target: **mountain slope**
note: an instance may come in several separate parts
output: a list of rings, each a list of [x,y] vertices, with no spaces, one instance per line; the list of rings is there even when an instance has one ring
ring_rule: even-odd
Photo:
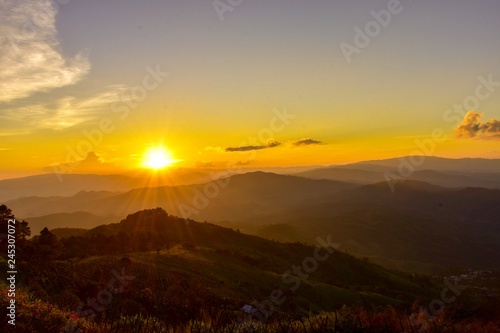
[[[39,233],[42,229],[46,227],[50,229],[61,228],[69,228],[67,227],[89,229],[104,224],[116,222],[119,218],[108,216],[99,216],[86,212],[76,212],[72,213],[58,213],[35,217],[31,217],[26,219],[31,229],[31,235],[33,236]]]
[[[370,164],[359,164],[357,165],[339,166],[319,168],[295,174],[295,175],[313,179],[326,179],[330,180],[343,181],[356,184],[371,184],[386,181],[385,172],[389,171],[396,176],[400,173],[394,165],[385,166]],[[436,185],[453,188],[460,187],[478,187],[500,189],[500,172],[478,172],[440,171],[424,169],[412,172],[408,177],[402,177],[406,180],[412,180],[430,183]],[[365,169],[354,169],[355,167],[363,168]]]
[[[50,196],[71,196],[79,192],[84,191],[88,192],[97,191],[123,192],[135,188],[157,186],[176,186],[188,184],[194,184],[209,181],[213,179],[212,170],[198,169],[170,169],[154,174],[148,171],[136,171],[121,175],[74,174],[69,173],[65,174],[45,174],[19,178],[0,180],[0,201],[7,201],[22,197],[35,196],[47,197]]]
[[[391,304],[396,307],[408,307],[417,295],[423,299],[429,299],[438,291],[430,281],[387,270],[379,266],[365,262],[331,248],[328,235],[321,236],[322,240],[315,243],[319,248],[296,243],[283,244],[244,234],[208,223],[200,223],[175,217],[158,208],[135,213],[118,223],[96,227],[80,237],[71,237],[61,241],[61,259],[44,263],[35,280],[30,278],[38,268],[36,257],[22,268],[28,285],[37,284],[56,298],[63,290],[71,290],[81,297],[87,297],[88,283],[105,284],[109,279],[105,273],[126,266],[127,274],[135,277],[128,289],[127,299],[135,301],[153,314],[160,315],[171,307],[191,312],[199,307],[226,306],[235,311],[245,304],[257,304],[266,301],[275,290],[281,291],[284,301],[274,307],[277,313],[302,313],[339,309],[343,304],[380,306]],[[156,297],[153,301],[142,296],[146,288]],[[82,255],[91,256],[83,259],[75,259]],[[127,263],[121,260],[126,253]]]
[[[410,164],[416,171],[423,170],[448,171],[467,172],[500,172],[500,159],[466,158],[453,159],[431,156],[405,156],[403,157],[380,160],[364,161],[350,164],[342,167],[367,170],[372,170],[376,169],[380,171],[383,168],[397,169],[401,164]]]
[[[0,201],[6,201],[21,197],[32,196],[70,196],[82,191],[125,191],[136,186],[137,182],[134,178],[121,175],[101,175],[79,174],[65,174],[59,179],[56,174],[46,174],[20,178],[0,180]]]
[[[201,220],[236,220],[253,215],[274,212],[293,207],[303,201],[327,194],[331,194],[355,186],[347,183],[324,180],[312,180],[301,177],[281,175],[261,172],[250,173],[237,175],[204,184],[169,187],[155,187],[134,189],[122,194],[114,194],[106,192],[83,192],[71,197],[52,197],[44,198],[36,197],[24,198],[8,201],[7,205],[13,209],[19,216],[28,217],[66,212],[84,211],[101,216],[117,216],[124,217],[132,212],[144,209],[158,207],[164,207],[173,214],[186,217],[191,216]]]
[[[94,191],[88,192],[82,191],[70,197],[50,196],[52,197],[41,197],[35,196],[18,198],[7,202],[7,205],[17,212],[17,215],[23,218],[28,218],[37,217],[59,213],[69,213],[83,211],[82,207],[93,201],[116,195],[118,193],[103,191]]]
[[[256,217],[247,220],[244,225],[238,226],[244,231],[258,234],[262,230],[261,224],[287,224],[294,232],[295,240],[313,242],[314,235],[329,233],[334,241],[340,243],[342,249],[359,256],[371,257],[379,262],[398,261],[407,269],[410,262],[421,268],[423,264],[427,264],[429,270],[433,264],[442,267],[451,267],[455,266],[499,269],[498,259],[500,252],[500,190],[473,188],[454,190],[414,181],[407,181],[397,185],[396,191],[392,192],[385,183],[380,183],[347,190],[322,198],[323,202],[296,207],[290,210]],[[273,233],[271,237],[281,240],[279,233]],[[290,240],[290,232],[284,239]],[[253,223],[254,219],[260,222]]]

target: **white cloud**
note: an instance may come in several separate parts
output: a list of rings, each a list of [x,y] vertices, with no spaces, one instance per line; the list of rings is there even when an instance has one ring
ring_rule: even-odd
[[[53,2],[49,0],[0,0],[0,36],[3,36],[0,51],[0,102],[7,102],[29,96],[37,92],[43,92],[74,84],[80,80],[88,73],[90,66],[86,50],[71,58],[65,57],[61,52],[56,30],[55,19],[57,12]]]
[[[106,106],[116,101],[122,100],[121,94],[125,90],[125,86],[116,85],[107,88],[108,90],[99,94],[89,97],[81,97],[67,96],[42,104],[31,104],[7,109],[2,111],[0,115],[0,119],[22,125],[25,131],[32,129],[52,129],[56,130],[71,127],[84,122],[89,121],[97,117]]]

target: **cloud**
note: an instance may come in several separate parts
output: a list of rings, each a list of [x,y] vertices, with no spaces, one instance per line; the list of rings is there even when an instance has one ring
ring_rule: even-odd
[[[483,115],[477,112],[472,110],[467,113],[462,121],[457,128],[454,135],[458,138],[470,138],[477,137],[483,139],[500,138],[500,121],[498,120],[492,119],[487,122],[482,122],[480,121]]]
[[[209,152],[224,152],[224,148],[219,146],[208,146],[204,148],[204,151]]]
[[[195,166],[199,168],[208,168],[216,166],[214,165],[216,164],[212,161],[196,161]]]
[[[290,142],[291,145],[295,147],[301,146],[316,145],[321,145],[325,144],[324,142],[317,140],[309,138],[305,138],[301,139]]]
[[[245,161],[238,161],[234,164],[238,166],[243,166],[248,165],[252,163],[252,160],[249,159]]]
[[[4,36],[0,50],[0,96],[0,102],[7,102],[29,96],[37,92],[44,92],[76,83],[88,73],[90,68],[87,51],[83,51],[73,57],[65,57],[61,52],[56,30],[55,17],[57,13],[54,2],[50,0],[40,0],[36,1],[28,0],[4,1],[0,2],[0,36]]]
[[[280,145],[281,145],[281,143],[273,139],[269,139],[267,143],[266,148],[271,148],[276,147]]]
[[[27,103],[21,103],[21,105],[5,109],[0,111],[0,118],[3,123],[2,128],[6,126],[11,128],[16,127],[22,127],[27,134],[33,129],[53,129],[57,130],[71,127],[84,122],[89,121],[97,117],[105,106],[120,100],[120,94],[125,88],[121,86],[118,85],[106,88],[109,90],[97,94],[93,96],[80,97],[70,96],[59,97],[44,103],[33,104]],[[16,135],[15,131],[12,135]]]
[[[233,147],[228,147],[223,150],[226,152],[236,152],[247,151],[258,150],[277,147],[278,146],[282,144],[274,139],[270,139],[266,144],[262,145],[252,145]]]
[[[54,173],[88,173],[103,174],[112,172],[117,170],[114,164],[105,162],[101,157],[94,152],[89,152],[84,159],[73,162],[56,164],[49,166],[43,168],[44,171]]]

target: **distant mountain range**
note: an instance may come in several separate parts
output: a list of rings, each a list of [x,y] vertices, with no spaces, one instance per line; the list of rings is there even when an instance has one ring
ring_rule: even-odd
[[[5,201],[28,196],[71,196],[82,191],[102,191],[121,192],[136,188],[154,186],[162,186],[166,185],[173,186],[206,182],[212,180],[211,170],[202,169],[198,170],[190,169],[169,169],[168,171],[155,173],[147,172],[132,172],[122,175],[67,174],[45,174],[19,178],[0,180],[0,201]]]
[[[124,193],[117,193],[101,191],[97,192],[80,192],[70,197],[23,197],[5,202],[19,216],[24,218],[41,216],[57,213],[70,213],[78,211],[84,211],[101,216],[118,216],[122,218],[131,213],[140,210],[150,208],[163,207],[174,215],[196,218],[200,220],[236,220],[254,215],[275,212],[294,207],[313,198],[335,193],[343,189],[354,188],[352,184],[326,180],[314,180],[301,177],[260,172],[254,172],[235,176],[204,184],[178,186],[150,187],[134,189]]]
[[[468,158],[453,159],[431,156],[402,156],[404,157],[358,162],[344,166],[349,168],[351,167],[360,169],[371,170],[375,166],[396,169],[402,164],[408,163],[409,164],[418,171],[423,170],[430,170],[443,171],[447,172],[452,171],[471,173],[480,172],[491,172],[495,173],[500,171],[500,159]]]
[[[384,172],[389,171],[397,173],[401,164],[409,163],[414,170],[410,176],[404,179],[418,180],[448,187],[475,186],[489,188],[500,188],[500,159],[450,159],[428,156],[408,157],[360,162],[350,164],[325,167],[312,166],[308,167],[264,168],[267,173],[290,174],[315,179],[326,179],[355,184],[368,184],[385,181]],[[119,175],[65,174],[47,174],[18,178],[0,180],[0,203],[22,197],[41,196],[71,196],[82,191],[97,191],[124,192],[136,188],[200,184],[231,175],[228,170],[220,169],[170,169],[166,171],[155,173],[140,171]],[[237,173],[254,172],[259,170],[241,168]],[[423,161],[418,165],[414,165],[411,161]]]
[[[500,191],[480,188],[449,189],[414,181],[408,181],[399,185],[396,192],[392,192],[384,182],[343,191],[331,196],[329,200],[321,198],[322,203],[306,205],[269,215],[252,217],[239,226],[242,230],[278,240],[289,241],[311,241],[317,234],[330,233],[335,241],[341,243],[341,248],[356,255],[369,257],[376,262],[395,268],[431,272],[435,269],[447,267],[470,267],[499,269],[500,243]],[[268,226],[275,224],[274,229]]]
[[[359,259],[335,249],[328,235],[319,235],[313,246],[297,243],[279,243],[208,223],[201,223],[172,216],[160,208],[135,212],[118,223],[103,225],[87,231],[73,230],[77,235],[61,240],[52,252],[41,246],[38,251],[46,251],[53,256],[42,261],[37,258],[29,258],[29,264],[23,261],[22,269],[26,277],[23,281],[27,290],[57,290],[77,300],[91,298],[104,286],[109,284],[108,272],[122,272],[123,276],[130,276],[125,297],[115,294],[116,300],[109,306],[114,306],[123,299],[123,304],[131,304],[131,309],[143,310],[147,314],[171,319],[172,315],[169,311],[196,316],[203,309],[218,309],[223,307],[239,317],[244,314],[238,311],[246,303],[261,308],[260,304],[272,304],[275,318],[290,313],[296,315],[337,310],[344,306],[354,306],[381,307],[390,305],[396,308],[409,309],[416,298],[428,302],[438,295],[441,281],[405,273],[392,271]],[[46,300],[56,304],[60,299],[59,294],[47,292]],[[67,237],[70,230],[58,229],[57,234]],[[276,293],[280,293],[280,302],[270,303]]]
[[[89,228],[105,223],[115,222],[134,212],[145,209],[162,207],[171,214],[238,228],[243,232],[283,241],[302,241],[311,243],[320,234],[331,234],[343,250],[389,267],[429,273],[447,267],[500,268],[497,259],[500,255],[500,160],[472,159],[448,159],[428,157],[392,190],[385,180],[385,171],[397,173],[401,163],[415,159],[405,158],[363,162],[348,165],[316,168],[291,175],[257,172],[239,174],[209,182],[172,186],[160,186],[132,188],[136,183],[143,184],[145,179],[125,176],[67,175],[62,184],[53,186],[47,175],[0,181],[1,194],[9,189],[8,197],[23,193],[23,197],[4,201],[18,217],[26,219],[32,226],[34,235],[45,226],[51,228]],[[191,179],[216,178],[206,171]]]
[[[26,219],[30,226],[32,235],[36,235],[45,227],[52,229],[68,228],[68,226],[85,226],[85,229],[92,228],[100,225],[118,222],[118,218],[111,216],[99,216],[86,212],[74,212],[72,213],[58,213],[37,217],[31,217]]]
[[[341,181],[357,184],[369,184],[386,181],[386,172],[389,172],[406,180],[416,180],[446,187],[474,187],[495,188],[500,189],[500,160],[496,159],[447,159],[435,157],[428,157],[422,156],[414,157],[402,157],[402,158],[362,162],[339,166],[317,168],[294,174],[313,179],[325,179]],[[415,164],[416,161],[422,161],[422,164]]]

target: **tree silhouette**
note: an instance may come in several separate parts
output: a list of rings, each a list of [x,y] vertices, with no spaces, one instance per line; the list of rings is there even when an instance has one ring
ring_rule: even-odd
[[[38,239],[38,243],[41,245],[52,245],[52,246],[57,244],[57,236],[50,232],[46,226],[44,229],[40,231],[40,235]]]
[[[15,228],[16,243],[17,247],[22,247],[26,240],[26,238],[30,236],[31,232],[27,222],[23,220],[24,221],[17,221],[11,209],[10,209],[5,205],[0,205],[0,248],[2,249],[2,253],[5,253],[4,249],[7,247],[8,230],[9,220],[15,220],[15,224],[11,223]]]
[[[0,224],[2,233],[7,233],[7,225],[9,220],[15,220],[15,216],[13,215],[11,210],[5,205],[0,205]],[[16,241],[22,241],[26,240],[26,238],[30,236],[31,232],[27,222],[23,220],[24,221],[16,221]]]
[[[12,213],[11,209],[10,209],[5,205],[1,205],[0,208],[0,217],[1,221],[12,219],[15,219],[14,215]]]
[[[49,260],[58,258],[60,256],[61,244],[58,240],[56,235],[49,231],[46,226],[41,232],[40,230],[40,235],[35,237],[35,241],[37,245],[39,251],[38,255]]]

